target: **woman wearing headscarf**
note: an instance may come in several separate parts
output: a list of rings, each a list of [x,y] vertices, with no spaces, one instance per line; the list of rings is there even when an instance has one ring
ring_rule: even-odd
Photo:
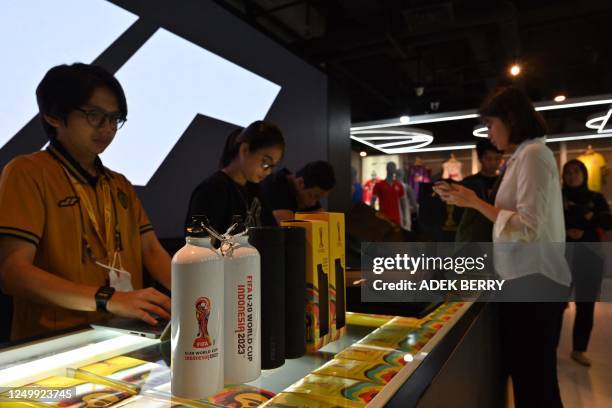
[[[575,293],[575,300],[576,312],[573,330],[573,350],[570,357],[580,364],[586,366],[591,366],[591,361],[585,355],[593,325],[595,301],[598,297],[603,277],[603,259],[597,244],[593,244],[601,241],[604,231],[612,228],[612,219],[607,201],[603,195],[588,189],[588,171],[585,165],[579,160],[570,160],[563,166],[563,197],[567,242],[589,244],[570,244],[570,264],[572,272],[572,282]]]

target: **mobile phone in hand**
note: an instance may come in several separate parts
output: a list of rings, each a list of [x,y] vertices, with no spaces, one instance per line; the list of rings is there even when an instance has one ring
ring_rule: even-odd
[[[434,188],[444,190],[450,190],[451,188],[451,184],[446,181],[442,181],[442,180],[434,183]]]

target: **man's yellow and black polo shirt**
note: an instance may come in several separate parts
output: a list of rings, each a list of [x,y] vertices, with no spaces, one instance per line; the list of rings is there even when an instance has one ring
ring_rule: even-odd
[[[108,271],[97,265],[85,252],[83,242],[83,230],[87,234],[92,251],[101,262],[107,263],[105,244],[98,238],[66,172],[70,173],[77,182],[82,185],[94,207],[99,225],[104,225],[103,208],[103,192],[98,177],[104,177],[108,179],[121,234],[123,267],[132,274],[133,288],[142,288],[142,255],[141,234],[153,229],[132,185],[124,176],[103,167],[101,161],[96,160],[102,175],[93,177],[83,169],[58,142],[53,141],[47,150],[17,157],[5,166],[0,177],[0,235],[26,240],[36,246],[34,265],[48,272],[77,283],[94,286],[102,286],[107,282]],[[103,314],[68,310],[47,304],[40,304],[26,298],[15,297],[11,339],[18,339],[89,322],[102,318]]]

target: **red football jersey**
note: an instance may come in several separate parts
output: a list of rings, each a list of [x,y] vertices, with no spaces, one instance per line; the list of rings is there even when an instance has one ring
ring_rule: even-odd
[[[400,200],[405,194],[404,188],[399,181],[395,180],[390,184],[383,180],[375,184],[372,194],[378,197],[380,210],[385,216],[398,225],[401,225]]]
[[[380,181],[380,179],[376,178],[375,178],[368,180],[363,186],[363,202],[368,205],[370,205],[373,192],[373,189],[376,183]]]

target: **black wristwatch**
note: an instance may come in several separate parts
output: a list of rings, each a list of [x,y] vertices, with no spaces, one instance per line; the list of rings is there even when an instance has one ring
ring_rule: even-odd
[[[97,312],[107,312],[107,304],[108,302],[115,292],[115,288],[108,286],[103,286],[98,289],[95,295],[96,307]]]

